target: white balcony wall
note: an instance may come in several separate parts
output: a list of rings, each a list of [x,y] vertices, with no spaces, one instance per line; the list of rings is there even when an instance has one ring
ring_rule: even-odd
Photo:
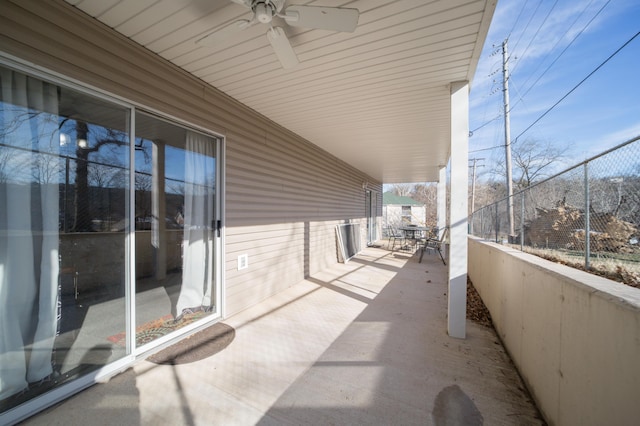
[[[496,330],[533,395],[539,408],[549,424],[566,425],[637,425],[640,387],[640,290],[502,246],[469,237],[469,276],[491,313]]]

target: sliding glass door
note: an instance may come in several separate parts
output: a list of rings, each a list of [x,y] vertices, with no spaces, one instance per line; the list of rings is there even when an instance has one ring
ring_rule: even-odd
[[[0,102],[0,413],[81,376],[97,370],[127,354],[124,347],[112,344],[110,337],[126,330],[127,241],[129,228],[128,209],[130,157],[130,108],[0,66],[1,97]]]
[[[216,287],[215,248],[218,229],[216,178],[217,168],[216,156],[217,140],[212,137],[139,112],[136,117],[136,184],[135,210],[136,232],[136,347],[141,346],[212,314],[219,313],[220,304]]]
[[[116,371],[155,344],[161,344],[220,315],[221,307],[218,272],[220,214],[218,198],[220,138],[139,111],[125,103],[75,86],[69,87],[0,64],[0,424],[5,413],[44,394],[74,382]]]

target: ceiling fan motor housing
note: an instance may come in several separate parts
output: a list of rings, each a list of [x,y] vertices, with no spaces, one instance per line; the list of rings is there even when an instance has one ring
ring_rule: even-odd
[[[282,8],[284,4],[284,0],[255,0],[252,5],[252,9],[257,20],[262,23],[270,23],[275,15],[279,13]]]

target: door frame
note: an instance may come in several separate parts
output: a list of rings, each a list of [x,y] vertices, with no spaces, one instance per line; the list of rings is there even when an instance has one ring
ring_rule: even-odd
[[[378,239],[377,230],[377,220],[378,198],[378,192],[374,190],[369,189],[365,189],[365,207],[366,229],[366,242],[367,246],[371,246]]]

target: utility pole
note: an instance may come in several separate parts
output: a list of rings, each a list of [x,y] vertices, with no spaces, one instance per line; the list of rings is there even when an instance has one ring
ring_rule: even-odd
[[[475,194],[476,172],[476,168],[479,167],[483,167],[483,165],[477,166],[477,162],[480,161],[484,160],[484,158],[474,158],[468,160],[472,162],[472,166],[470,166],[472,169],[472,184],[471,205],[471,212],[473,213],[475,210]]]
[[[509,225],[509,239],[515,235],[514,228],[513,190],[512,177],[512,166],[511,151],[510,130],[509,107],[509,99],[508,84],[509,74],[508,67],[507,40],[503,41],[502,45],[503,61],[503,89],[504,109],[505,131],[505,148],[506,170],[506,180],[508,196],[507,203],[507,209]]]
[[[484,160],[484,158],[474,158],[468,160],[473,162],[471,167],[472,169],[472,181],[471,204],[471,214],[472,216],[469,221],[469,233],[473,235],[473,214],[475,211],[475,197],[476,175],[476,170],[478,161]]]

